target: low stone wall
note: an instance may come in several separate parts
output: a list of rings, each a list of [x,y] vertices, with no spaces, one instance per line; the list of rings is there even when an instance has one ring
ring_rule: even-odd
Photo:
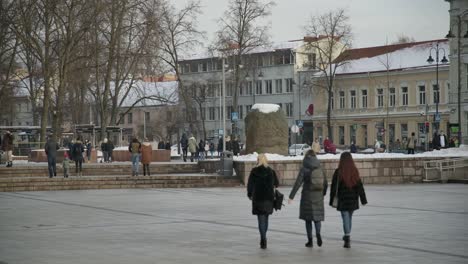
[[[44,149],[39,149],[37,150],[32,150],[29,155],[28,160],[28,161],[33,162],[47,162],[47,156]],[[64,153],[69,150],[67,149],[61,149],[57,150],[57,158],[56,162],[60,164],[63,160],[64,156]],[[92,149],[91,152],[91,162],[96,164],[97,160],[97,153],[96,149]],[[83,156],[86,161],[88,160],[86,156],[86,150],[83,154]]]
[[[171,161],[171,152],[170,150],[158,149],[154,149],[156,150],[152,150],[152,161],[155,162],[167,162]],[[131,159],[131,153],[127,150],[113,150],[112,155],[113,161],[130,161]]]
[[[360,173],[361,178],[365,184],[388,184],[417,183],[422,182],[425,176],[424,169],[424,165],[423,161],[434,160],[434,158],[413,158],[409,157],[400,159],[356,159],[355,163]],[[269,161],[270,166],[275,169],[278,174],[281,185],[293,185],[299,171],[302,165],[302,160],[284,160],[280,161]],[[252,161],[245,162],[235,161],[234,166],[237,175],[245,185],[248,181],[249,173],[253,167],[255,167],[256,162]],[[320,160],[328,181],[331,181],[334,172],[338,165],[339,159],[327,159],[325,160]],[[433,175],[438,173],[436,170],[428,172]]]

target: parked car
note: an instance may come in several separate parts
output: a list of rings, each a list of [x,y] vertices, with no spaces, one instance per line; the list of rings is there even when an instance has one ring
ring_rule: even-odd
[[[311,148],[309,145],[305,144],[294,144],[290,146],[288,151],[290,156],[300,155],[304,155],[307,151],[311,149]]]

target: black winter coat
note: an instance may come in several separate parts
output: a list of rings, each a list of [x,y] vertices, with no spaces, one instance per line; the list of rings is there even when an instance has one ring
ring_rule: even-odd
[[[340,180],[338,186],[338,202],[337,211],[353,211],[359,209],[359,197],[363,205],[367,204],[366,194],[361,180],[359,180],[357,184],[350,189],[345,185],[343,181]],[[332,205],[332,202],[336,194],[336,190],[338,178],[338,168],[334,173],[330,193],[330,200],[329,204]]]
[[[257,215],[268,214],[272,214],[273,210],[274,191],[274,187],[278,187],[279,181],[275,171],[271,168],[262,165],[257,167],[253,168],[250,174],[247,187],[247,195],[252,201],[252,214]]]

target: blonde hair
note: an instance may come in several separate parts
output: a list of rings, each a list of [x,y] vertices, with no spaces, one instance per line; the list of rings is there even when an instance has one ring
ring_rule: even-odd
[[[267,167],[269,166],[268,164],[268,160],[265,154],[259,154],[257,158],[257,166],[261,166],[264,165],[262,166]]]

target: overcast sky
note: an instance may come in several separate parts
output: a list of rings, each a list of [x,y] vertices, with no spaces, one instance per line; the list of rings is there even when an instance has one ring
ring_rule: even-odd
[[[271,15],[268,19],[271,25],[270,33],[274,42],[297,39],[301,39],[304,35],[303,27],[312,15],[318,15],[337,8],[346,8],[350,17],[350,22],[354,35],[353,47],[357,48],[364,47],[385,45],[387,38],[389,43],[397,39],[398,35],[402,34],[413,37],[417,41],[444,38],[449,28],[449,3],[443,0],[276,0]],[[199,18],[199,28],[207,33],[207,41],[212,41],[215,31],[219,28],[217,21],[226,9],[229,0],[201,0],[203,13]],[[179,10],[188,0],[170,0]]]

